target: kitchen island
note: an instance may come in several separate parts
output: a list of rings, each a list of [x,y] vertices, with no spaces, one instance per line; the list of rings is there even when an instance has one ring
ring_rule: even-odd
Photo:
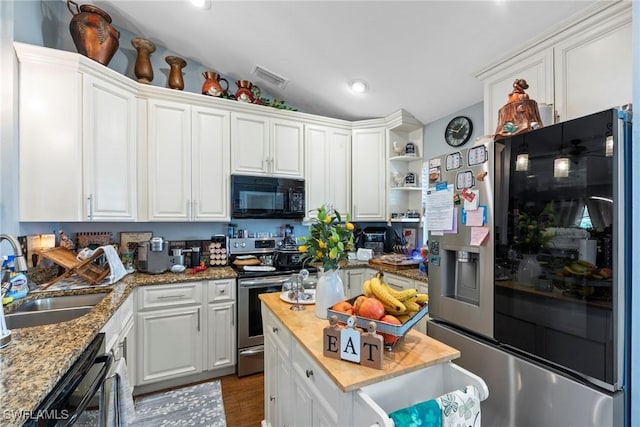
[[[323,357],[323,328],[328,326],[328,321],[315,317],[315,305],[307,305],[304,311],[290,311],[291,305],[281,300],[279,293],[260,294],[262,304],[263,328],[265,339],[265,422],[266,426],[287,425],[371,425],[376,422],[376,418],[363,418],[363,414],[380,416],[380,408],[370,409],[371,402],[366,396],[367,387],[388,383],[392,394],[392,381],[397,386],[402,378],[433,372],[432,383],[442,382],[442,367],[451,367],[450,361],[461,356],[459,351],[412,329],[394,346],[393,350],[384,352],[383,369],[379,370],[342,360]],[[416,402],[439,396],[449,389],[435,396],[420,397],[420,392],[426,387],[423,381],[414,383]]]

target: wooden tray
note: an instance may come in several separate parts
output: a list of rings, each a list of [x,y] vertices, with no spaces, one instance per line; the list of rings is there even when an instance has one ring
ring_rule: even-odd
[[[418,268],[419,264],[423,262],[422,260],[411,259],[407,258],[390,257],[382,255],[384,256],[376,258],[369,259],[368,263],[374,267],[384,266],[388,269],[393,271],[411,269]]]

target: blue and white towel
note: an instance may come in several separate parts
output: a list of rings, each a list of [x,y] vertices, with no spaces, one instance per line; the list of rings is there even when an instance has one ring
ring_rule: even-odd
[[[435,399],[440,407],[442,415],[442,427],[481,427],[481,416],[479,392],[475,386],[470,385],[449,393]]]
[[[470,385],[457,390],[443,395],[435,399],[418,403],[409,407],[400,409],[389,414],[389,417],[394,421],[395,427],[481,427],[480,396],[476,386]]]

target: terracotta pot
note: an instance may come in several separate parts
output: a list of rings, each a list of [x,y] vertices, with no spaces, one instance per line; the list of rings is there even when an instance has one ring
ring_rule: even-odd
[[[140,83],[148,84],[152,81],[154,76],[150,56],[156,49],[155,45],[149,40],[142,38],[133,38],[131,42],[137,51],[137,56],[134,71],[135,75]]]
[[[182,90],[184,89],[184,82],[182,72],[182,68],[186,67],[187,64],[185,60],[179,57],[175,56],[168,56],[164,59],[170,66],[170,72],[168,82],[168,86],[173,89]]]
[[[229,86],[227,80],[216,73],[211,71],[207,71],[202,73],[202,74],[205,79],[202,89],[202,94],[214,96],[219,97],[223,96],[227,91]],[[225,82],[225,88],[222,87],[221,82]]]
[[[236,84],[238,88],[235,94],[235,99],[241,102],[253,103],[257,100],[259,100],[261,92],[258,86],[247,80],[237,80]]]
[[[111,24],[111,17],[104,11],[96,7],[89,5],[83,5],[79,6],[74,0],[67,0],[67,6],[70,12],[74,15],[69,26],[72,38],[78,52],[106,66],[110,61],[117,50],[119,46],[119,33]],[[71,7],[75,5],[75,12]]]

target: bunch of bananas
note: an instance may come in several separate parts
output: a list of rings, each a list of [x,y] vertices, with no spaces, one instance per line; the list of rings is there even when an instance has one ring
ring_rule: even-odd
[[[379,300],[383,304],[386,313],[396,316],[403,322],[414,314],[419,311],[422,305],[428,302],[428,295],[423,293],[418,293],[416,289],[412,288],[401,291],[397,291],[386,284],[383,280],[383,274],[379,271],[375,276],[367,280],[363,284],[363,294],[368,297],[373,297]],[[406,319],[401,318],[406,316]]]
[[[566,276],[573,276],[584,277],[588,279],[595,279],[599,280],[611,278],[612,274],[611,270],[607,268],[599,268],[595,265],[585,260],[576,260],[564,266],[560,274]]]

